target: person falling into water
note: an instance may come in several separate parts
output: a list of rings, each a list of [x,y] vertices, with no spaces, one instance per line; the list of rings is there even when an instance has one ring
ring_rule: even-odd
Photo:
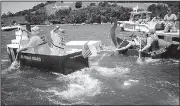
[[[36,27],[31,28],[30,39],[28,43],[29,44],[26,44],[23,48],[17,49],[17,52],[20,52],[25,51],[32,48],[34,49],[34,53],[36,54],[40,54],[49,55],[51,54],[51,51],[47,43],[45,38],[41,32],[42,32],[39,27],[35,26]]]
[[[135,38],[131,41],[129,41],[129,44],[124,47],[121,47],[120,49],[121,44],[120,46],[120,42],[123,42],[117,37],[116,36],[115,32],[117,25],[117,20],[114,18],[112,18],[113,23],[114,21],[114,26],[111,28],[110,33],[112,41],[116,48],[116,51],[120,51],[127,50],[132,47],[140,47],[140,43],[143,48],[140,50],[139,51],[139,52],[150,51],[159,49],[158,40],[158,38],[155,33],[155,30],[152,29],[151,31],[150,29],[148,33],[144,33],[142,38],[137,37]]]
[[[117,27],[117,19],[113,17],[112,16],[111,21],[115,23],[114,24],[110,31],[110,35],[114,45],[115,45],[116,48],[118,48],[119,44],[119,40],[121,40],[117,37],[116,36],[115,31]]]

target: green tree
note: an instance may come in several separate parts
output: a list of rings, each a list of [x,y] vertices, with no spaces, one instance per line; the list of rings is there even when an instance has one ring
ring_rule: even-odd
[[[96,4],[94,3],[90,3],[90,6],[96,6]]]
[[[8,17],[7,16],[6,12],[5,14],[4,12],[2,16],[0,17],[4,18]]]
[[[107,7],[111,5],[106,1],[102,1],[104,2],[101,2],[97,5],[103,7]]]
[[[167,14],[167,7],[168,9],[167,5],[166,5],[163,3],[159,3],[157,4],[153,4],[148,7],[147,10],[152,12],[151,17],[157,17],[158,16],[162,18],[166,15],[164,14]]]
[[[81,8],[82,6],[82,1],[77,1],[75,4],[76,9],[77,8]]]
[[[9,17],[12,17],[14,14],[9,11],[7,14]]]

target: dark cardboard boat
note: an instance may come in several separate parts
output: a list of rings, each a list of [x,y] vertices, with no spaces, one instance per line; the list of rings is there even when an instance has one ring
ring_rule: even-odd
[[[80,52],[76,52],[69,54],[61,56],[48,55],[36,54],[22,52],[18,54],[17,60],[19,60],[21,66],[27,66],[36,68],[46,70],[44,71],[56,72],[61,73],[66,75],[86,67],[89,67],[88,58],[84,58],[82,55],[82,51],[78,51]],[[12,63],[14,61],[17,53],[16,50],[18,48],[13,48],[9,46],[7,46],[7,50]]]

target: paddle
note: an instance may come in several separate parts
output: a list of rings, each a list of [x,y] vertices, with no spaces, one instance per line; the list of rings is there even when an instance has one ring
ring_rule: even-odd
[[[143,61],[141,57],[141,52],[139,52],[139,57],[137,59],[137,63],[139,64],[143,64]],[[141,37],[140,39],[140,51],[141,49]]]

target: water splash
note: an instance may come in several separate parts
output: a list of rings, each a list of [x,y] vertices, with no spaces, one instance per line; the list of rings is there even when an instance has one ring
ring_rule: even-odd
[[[53,94],[60,97],[64,97],[62,98],[69,100],[74,100],[78,101],[83,99],[85,97],[90,97],[100,94],[101,90],[101,82],[98,80],[91,77],[87,72],[88,69],[83,69],[81,70],[68,75],[61,77],[56,79],[59,80],[63,79],[67,81],[66,85],[67,87],[67,89],[63,90],[64,91],[57,89],[59,88],[53,87],[48,89],[48,92],[55,93]]]
[[[138,57],[137,61],[136,62],[137,64],[142,65],[144,64],[144,62],[141,57]]]
[[[100,51],[102,51],[111,52],[115,50],[116,48],[112,45],[108,46],[104,46],[103,44],[102,48],[103,46],[103,50]]]
[[[129,68],[119,67],[118,66],[115,68],[110,68],[97,66],[96,67],[92,67],[92,69],[94,69],[100,73],[102,75],[108,77],[114,77],[121,76],[122,75],[130,72],[130,69]]]
[[[7,59],[2,59],[1,62],[9,62],[11,60]]]
[[[122,89],[127,89],[134,85],[135,85],[139,83],[139,80],[127,79],[129,80],[124,81],[124,82],[121,86]]]
[[[106,53],[102,55],[99,59],[94,62],[91,61],[90,64],[90,66],[98,66],[100,62],[103,58],[104,57],[105,57],[107,53]]]
[[[168,81],[156,81],[156,83],[158,83],[162,84],[163,87],[165,83],[165,85],[170,85],[178,88],[179,87],[179,83],[172,83]]]
[[[146,58],[145,61],[146,64],[151,63],[159,62],[161,60],[159,59]]]

